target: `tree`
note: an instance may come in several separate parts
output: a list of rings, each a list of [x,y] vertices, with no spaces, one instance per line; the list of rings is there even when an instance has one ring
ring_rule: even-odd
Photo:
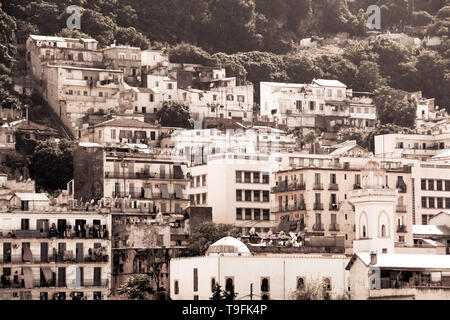
[[[404,134],[415,134],[417,130],[406,127],[402,127],[394,124],[387,124],[379,126],[378,126],[367,135],[366,140],[366,145],[368,150],[372,152],[375,152],[375,145],[374,140],[375,136],[395,133]]]
[[[71,29],[65,28],[60,31],[60,32],[55,35],[61,37],[80,39],[81,38],[89,39],[91,36],[85,33],[84,33],[77,29]]]
[[[345,293],[339,295],[333,296],[329,291],[327,287],[328,285],[325,280],[321,282],[318,280],[310,280],[312,281],[307,281],[300,287],[290,295],[290,299],[295,300],[349,300],[349,295]]]
[[[382,78],[379,71],[379,66],[377,63],[370,61],[363,61],[357,71],[354,83],[355,87],[354,89],[358,91],[368,92],[372,92],[376,89],[385,84],[385,79]]]
[[[290,81],[297,83],[310,83],[314,79],[319,79],[323,77],[323,71],[315,64],[313,60],[309,58],[304,56],[300,57],[293,56],[293,57],[285,57],[286,65],[286,71]]]
[[[173,47],[169,51],[169,58],[171,62],[176,63],[185,63],[198,64],[210,66],[215,66],[215,60],[211,58],[211,57],[207,52],[200,48],[190,44],[182,43]]]
[[[143,274],[137,274],[132,276],[118,289],[119,295],[124,295],[133,300],[146,300],[149,298],[149,294],[153,293],[153,289],[151,285],[151,280],[150,276]]]
[[[62,140],[58,142],[51,140],[46,140],[44,141],[39,141],[31,159],[30,168],[32,178],[36,180],[37,186],[48,191],[55,191],[61,189],[65,189],[68,182],[73,179],[73,165],[72,142],[67,140]]]
[[[2,10],[2,5],[0,2],[0,74],[9,74],[11,70],[14,60],[14,56],[16,53],[15,41],[16,41],[15,35],[16,29],[16,23],[15,19]]]
[[[414,103],[407,101],[403,92],[386,86],[384,86],[374,91],[374,102],[377,108],[378,118],[382,124],[394,124],[403,127],[407,127],[411,128],[415,126],[416,110]]]
[[[192,128],[191,117],[190,111],[189,107],[179,102],[171,101],[164,101],[161,109],[156,114],[157,118],[162,126],[188,128]]]
[[[146,36],[139,32],[133,27],[123,28],[125,27],[117,27],[115,34],[115,39],[118,45],[119,44],[128,45],[141,48],[143,50],[147,50],[150,46],[150,42]]]
[[[105,16],[100,13],[90,9],[85,9],[82,13],[81,20],[82,18],[81,28],[83,32],[88,34],[95,38],[99,43],[99,45],[104,47],[112,44],[114,39],[114,32],[116,28],[116,25],[113,20],[109,17]]]
[[[240,236],[240,232],[234,226],[225,224],[216,224],[212,222],[205,222],[196,227],[193,231],[192,235],[189,239],[187,247],[188,255],[193,256],[201,256],[205,254],[210,245],[222,238],[228,236],[236,237]]]
[[[358,145],[363,147],[367,147],[366,140],[368,135],[365,130],[358,128],[352,127],[350,128],[343,128],[338,132],[338,136],[339,140],[343,142],[345,141],[352,140],[356,140],[356,141]]]

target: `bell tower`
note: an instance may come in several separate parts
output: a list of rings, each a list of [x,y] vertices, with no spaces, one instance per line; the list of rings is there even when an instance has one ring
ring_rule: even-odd
[[[396,189],[388,189],[383,184],[385,180],[385,171],[381,169],[378,163],[374,161],[369,161],[362,171],[362,188],[354,191],[350,193],[349,200],[355,207],[355,221],[356,227],[353,245],[354,252],[394,253],[395,221],[395,206],[397,202],[398,192]]]

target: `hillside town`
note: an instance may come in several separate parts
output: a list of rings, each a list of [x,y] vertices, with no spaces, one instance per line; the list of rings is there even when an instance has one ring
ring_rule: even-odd
[[[414,133],[395,132],[375,134],[371,148],[355,138],[342,136],[342,132],[356,129],[367,135],[374,133],[380,121],[373,93],[356,91],[339,80],[313,78],[307,83],[285,83],[266,80],[257,85],[239,82],[222,68],[199,64],[171,62],[166,51],[113,44],[102,48],[96,39],[32,35],[25,42],[23,74],[15,80],[14,89],[21,94],[37,99],[48,117],[46,122],[36,122],[36,111],[29,106],[19,109],[1,108],[0,147],[1,162],[0,183],[0,300],[109,300],[136,299],[126,295],[126,289],[135,281],[149,279],[147,300],[208,300],[212,299],[261,300],[302,299],[317,286],[321,300],[450,299],[450,117],[442,106],[420,92],[403,92],[403,100],[415,108]],[[67,167],[71,176],[60,190],[44,190],[23,167],[46,144],[70,144],[72,160],[59,164]],[[199,252],[193,252],[192,248],[202,231],[224,225],[230,228]],[[181,126],[176,121],[185,114],[189,116]],[[164,113],[173,125],[162,121]]]

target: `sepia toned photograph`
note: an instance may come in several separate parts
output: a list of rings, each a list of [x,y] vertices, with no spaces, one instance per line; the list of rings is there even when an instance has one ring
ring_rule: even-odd
[[[167,310],[169,319],[225,318],[229,316],[260,319],[277,313],[279,300],[294,310],[320,299],[323,305],[333,300],[450,300],[450,0],[0,0],[0,296],[1,304],[13,301],[94,301],[119,306],[132,302]]]

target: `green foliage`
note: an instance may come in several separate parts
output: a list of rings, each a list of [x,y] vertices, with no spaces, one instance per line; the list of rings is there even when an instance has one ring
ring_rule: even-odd
[[[171,101],[164,101],[161,109],[157,112],[156,116],[162,126],[171,127],[188,128],[192,127],[190,111],[189,107],[179,102]]]
[[[182,43],[172,48],[169,51],[169,58],[171,62],[176,63],[181,63],[200,64],[208,66],[215,66],[215,60],[211,58],[211,57],[207,52],[200,48],[186,43]]]
[[[83,38],[87,39],[92,38],[91,36],[85,33],[84,33],[77,29],[71,29],[65,28],[56,34],[56,36],[62,37],[80,39],[78,38]]]
[[[369,151],[373,152],[375,151],[375,147],[374,140],[375,136],[395,133],[408,134],[415,134],[416,130],[407,127],[403,127],[393,124],[384,124],[386,125],[382,125],[378,126],[367,135],[366,140],[366,144]]]
[[[86,9],[82,11],[81,22],[81,30],[85,33],[89,34],[96,39],[99,43],[99,45],[104,47],[112,44],[114,40],[114,33],[116,25],[111,18],[91,9]]]
[[[115,39],[117,42],[117,44],[129,45],[134,47],[138,47],[144,50],[148,49],[150,46],[150,42],[146,36],[139,32],[133,27],[123,28],[125,27],[117,27],[115,34]]]
[[[48,191],[53,191],[61,189],[65,189],[68,182],[73,179],[73,165],[72,142],[67,140],[62,140],[58,142],[51,140],[39,141],[31,159],[30,167],[31,177],[35,180],[38,187]]]
[[[201,224],[193,231],[192,235],[189,239],[188,246],[187,244],[188,255],[193,256],[201,256],[205,254],[210,245],[224,237],[228,236],[235,237],[239,237],[240,233],[234,226],[225,224],[217,224],[210,222],[206,222]]]
[[[152,281],[151,277],[145,274],[135,274],[130,277],[125,284],[122,285],[118,290],[119,295],[123,295],[130,299],[135,300],[149,300],[149,294],[153,293],[153,289],[151,285]]]
[[[367,92],[373,92],[377,88],[385,84],[385,81],[380,74],[379,70],[379,66],[377,63],[370,61],[363,61],[358,69],[355,77],[354,86],[354,90],[358,91]]]

